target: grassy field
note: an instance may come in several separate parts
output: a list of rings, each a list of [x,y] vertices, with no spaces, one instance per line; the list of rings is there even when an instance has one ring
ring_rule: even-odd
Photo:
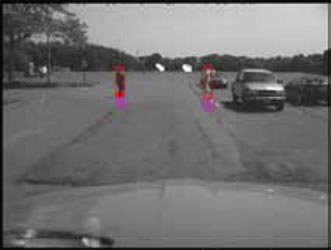
[[[82,82],[84,78],[83,72],[54,72],[51,76],[51,81],[56,82],[64,83],[71,82]],[[276,77],[282,79],[286,85],[291,79],[296,77],[303,76],[311,76],[312,74],[296,72],[275,72]],[[47,78],[46,77],[40,78],[42,77],[23,77],[23,73],[19,72],[15,74],[15,80],[19,81],[32,82],[46,82]],[[86,81],[90,81],[95,82],[95,77],[93,76],[104,73],[109,73],[112,77],[114,72],[86,72]],[[234,81],[237,72],[224,72],[225,77],[230,81]],[[180,74],[184,72],[165,72],[165,74]],[[193,72],[192,74],[196,74],[200,75],[200,72]],[[327,76],[319,76],[326,79],[327,79]],[[155,72],[153,73],[159,74],[159,72]],[[151,72],[147,72],[150,74]],[[187,73],[185,74],[189,74],[191,73]]]
[[[51,75],[51,83],[47,85],[48,81],[47,76],[43,77],[34,76],[36,77],[26,77],[21,74],[16,75],[13,83],[6,82],[3,78],[3,89],[27,88],[31,88],[54,87],[73,87],[92,86],[98,84],[98,81],[95,80],[95,77],[87,77],[92,73],[86,72],[84,77],[84,72],[56,72]]]

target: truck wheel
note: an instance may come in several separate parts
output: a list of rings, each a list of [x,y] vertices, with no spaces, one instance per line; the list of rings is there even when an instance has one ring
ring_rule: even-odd
[[[246,101],[242,100],[242,103],[241,101],[240,106],[241,110],[245,111],[249,111],[248,110],[250,106],[250,103]]]
[[[237,104],[238,102],[238,98],[234,93],[233,95],[233,102]]]
[[[313,105],[314,103],[314,98],[313,93],[309,92],[308,92],[306,96],[306,100],[304,101],[306,101],[306,105],[309,106]]]
[[[284,102],[281,102],[277,104],[276,109],[278,111],[282,111],[283,110],[285,105]]]
[[[303,98],[301,93],[298,93],[296,99],[296,104],[298,105],[302,105],[303,103]]]

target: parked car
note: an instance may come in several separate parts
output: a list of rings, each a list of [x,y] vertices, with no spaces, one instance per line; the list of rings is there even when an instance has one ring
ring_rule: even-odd
[[[226,79],[221,72],[216,72],[215,76],[214,77],[214,83],[213,87],[216,89],[227,89],[228,84]]]
[[[233,97],[233,102],[238,103],[240,100],[245,108],[249,104],[253,103],[257,103],[261,105],[275,105],[278,111],[283,110],[286,98],[285,93],[284,87],[281,80],[277,80],[274,74],[270,71],[262,69],[242,69],[237,75],[236,79],[232,85],[231,89]]]
[[[329,89],[330,85],[327,80],[320,77],[312,77],[302,76],[292,80],[287,84],[285,88],[286,92],[286,98],[288,101],[298,105],[310,105],[323,103],[329,105],[330,105]]]

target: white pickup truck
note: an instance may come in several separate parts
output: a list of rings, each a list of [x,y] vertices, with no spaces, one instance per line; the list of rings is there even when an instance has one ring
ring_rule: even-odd
[[[232,83],[231,89],[233,97],[233,101],[236,103],[240,100],[245,108],[249,103],[257,103],[267,105],[275,105],[278,111],[283,110],[286,98],[284,88],[280,81],[281,80],[277,81],[273,73],[267,70],[261,69],[242,69],[237,75],[236,80]]]

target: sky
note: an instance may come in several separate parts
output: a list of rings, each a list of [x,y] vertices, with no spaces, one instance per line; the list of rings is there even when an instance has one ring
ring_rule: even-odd
[[[289,56],[300,53],[304,54],[321,53],[328,47],[328,4],[169,4],[70,4],[69,9],[88,25],[88,42],[118,49],[134,55],[142,56],[158,53],[165,57],[201,56],[212,53],[254,57]]]

